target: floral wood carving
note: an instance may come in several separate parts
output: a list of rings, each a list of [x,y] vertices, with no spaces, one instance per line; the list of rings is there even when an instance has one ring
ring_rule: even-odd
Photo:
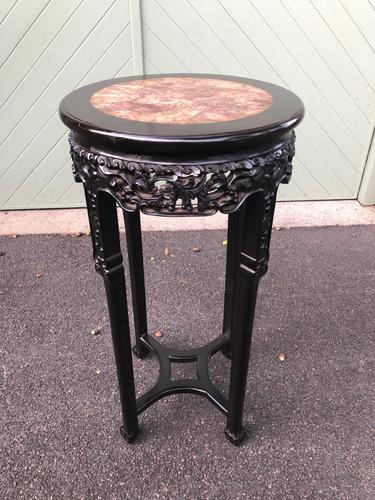
[[[259,253],[254,266],[254,273],[259,276],[263,275],[268,271],[269,250],[273,219],[274,208],[276,201],[277,187],[276,190],[265,193],[264,204],[264,209],[262,221],[261,225],[259,247]]]
[[[238,209],[246,197],[253,192],[262,191],[269,193],[275,192],[280,182],[287,183],[291,177],[295,137],[294,131],[288,140],[272,152],[243,160],[219,162],[214,164],[204,163],[191,165],[183,164],[162,164],[140,161],[134,161],[91,152],[76,142],[73,133],[69,137],[74,175],[77,182],[83,182],[92,194],[103,190],[111,193],[122,208],[128,211],[134,211],[138,208],[146,214],[203,215],[210,215],[216,212],[230,213]]]
[[[120,254],[108,262],[104,255],[98,208],[98,192],[105,191],[111,194],[122,208],[129,211],[142,210],[145,214],[196,215],[209,215],[219,211],[229,213],[236,211],[250,194],[260,191],[264,193],[264,210],[261,225],[258,258],[248,266],[249,261],[244,254],[243,269],[253,275],[262,276],[268,269],[269,245],[276,194],[280,182],[287,183],[291,177],[295,137],[294,131],[290,139],[277,149],[267,154],[239,161],[225,162],[213,164],[177,165],[165,165],[117,158],[89,151],[76,142],[72,133],[69,138],[73,163],[73,171],[76,182],[84,182],[91,225],[96,270],[103,276],[107,276],[122,269],[122,258]]]

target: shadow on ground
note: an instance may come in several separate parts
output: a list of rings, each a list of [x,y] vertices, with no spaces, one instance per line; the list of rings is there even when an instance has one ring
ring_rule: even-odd
[[[28,236],[0,239],[1,291],[0,401],[0,495],[1,499],[26,498],[237,499],[374,498],[375,470],[374,412],[375,408],[374,374],[375,226],[339,228],[297,229],[274,231],[269,274],[262,281],[258,303],[245,414],[251,437],[239,448],[232,447],[223,434],[226,419],[205,399],[191,395],[174,396],[157,403],[141,416],[142,436],[138,443],[128,446],[119,435],[120,414],[109,328],[101,278],[94,273],[88,236]],[[162,341],[175,346],[195,346],[213,338],[220,332],[223,298],[225,252],[223,231],[144,234],[150,332],[160,329],[164,334]],[[150,360],[135,360],[136,382],[139,393],[150,387],[157,374],[157,362]],[[229,371],[228,362],[218,354],[211,361],[212,377],[224,391]],[[181,365],[179,375],[189,373],[191,367]],[[170,246],[173,257],[164,256],[164,246]],[[276,358],[281,351],[287,355],[283,364]],[[90,330],[101,327],[101,334],[92,337]],[[192,246],[200,247],[201,252],[192,252]]]

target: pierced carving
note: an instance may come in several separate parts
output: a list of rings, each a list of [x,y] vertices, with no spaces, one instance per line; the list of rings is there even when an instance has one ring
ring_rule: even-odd
[[[121,265],[121,259],[108,263],[104,256],[101,238],[101,231],[97,205],[99,192],[104,191],[110,193],[123,209],[130,211],[140,210],[147,214],[163,215],[167,214],[182,215],[211,215],[218,211],[229,213],[236,211],[251,193],[264,192],[264,211],[261,227],[259,254],[252,268],[252,272],[261,277],[267,271],[269,252],[269,243],[272,226],[273,210],[279,184],[289,182],[292,170],[295,136],[293,131],[290,139],[277,149],[267,154],[243,160],[212,164],[178,165],[165,165],[112,157],[107,155],[90,152],[75,141],[72,133],[69,138],[75,181],[84,183],[92,231],[95,265],[97,272],[106,277]]]
[[[90,185],[85,184],[85,188],[88,213],[90,222],[92,243],[93,247],[93,257],[96,271],[104,277],[109,277],[123,271],[123,257],[121,252],[113,254],[109,257],[105,257],[104,250],[103,237],[100,219],[98,209],[98,192],[92,191]]]
[[[277,186],[276,189],[272,191],[265,193],[264,205],[264,209],[261,227],[261,230],[259,246],[259,253],[255,267],[255,275],[262,276],[268,271],[269,250],[272,227],[273,219],[274,207],[276,202]]]
[[[219,210],[223,213],[230,213],[238,209],[246,197],[253,192],[262,190],[266,193],[273,193],[281,182],[287,183],[291,177],[295,138],[294,131],[290,139],[277,149],[267,154],[236,161],[225,161],[212,164],[204,163],[192,165],[182,164],[171,165],[129,160],[91,152],[76,142],[73,133],[69,138],[75,180],[89,186],[92,193],[103,191],[110,192],[122,208],[128,211],[134,211],[138,208],[146,214],[166,215],[172,213],[176,215],[211,215]]]

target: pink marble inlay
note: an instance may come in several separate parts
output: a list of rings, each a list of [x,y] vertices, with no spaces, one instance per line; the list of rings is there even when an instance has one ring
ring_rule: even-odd
[[[106,87],[94,93],[90,100],[93,107],[106,114],[129,120],[166,124],[193,124],[219,122],[235,120],[261,113],[272,105],[272,96],[266,90],[244,83],[230,80],[207,78],[183,77],[161,77],[151,79],[127,81]]]

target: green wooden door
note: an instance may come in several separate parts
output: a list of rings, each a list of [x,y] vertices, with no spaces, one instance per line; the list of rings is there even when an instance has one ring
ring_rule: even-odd
[[[306,117],[297,134],[297,152],[292,183],[281,188],[281,199],[288,200],[357,199],[374,125],[375,107],[375,18],[373,0],[142,0],[7,0],[2,0],[0,7],[0,100],[0,209],[83,206],[82,189],[73,182],[67,150],[66,132],[56,112],[60,98],[74,88],[95,80],[137,73],[184,72],[226,73],[264,79],[289,88],[301,96],[306,106]]]
[[[226,0],[142,0],[142,13],[144,28],[145,72],[152,73],[172,71],[222,73],[236,74],[266,80],[289,88],[301,96],[306,106],[306,118],[297,131],[297,151],[293,176],[290,184],[280,188],[281,199],[290,200],[347,199],[357,198],[359,188],[374,125],[375,109],[375,29],[375,10],[368,0]]]
[[[68,150],[66,129],[58,118],[57,108],[62,97],[76,87],[101,79],[133,74],[132,41],[128,0],[32,0],[19,0],[12,8],[13,0],[2,0],[1,7],[4,19],[0,28],[0,124],[0,205],[3,209],[80,206],[84,204],[82,187],[75,184],[72,177]]]

